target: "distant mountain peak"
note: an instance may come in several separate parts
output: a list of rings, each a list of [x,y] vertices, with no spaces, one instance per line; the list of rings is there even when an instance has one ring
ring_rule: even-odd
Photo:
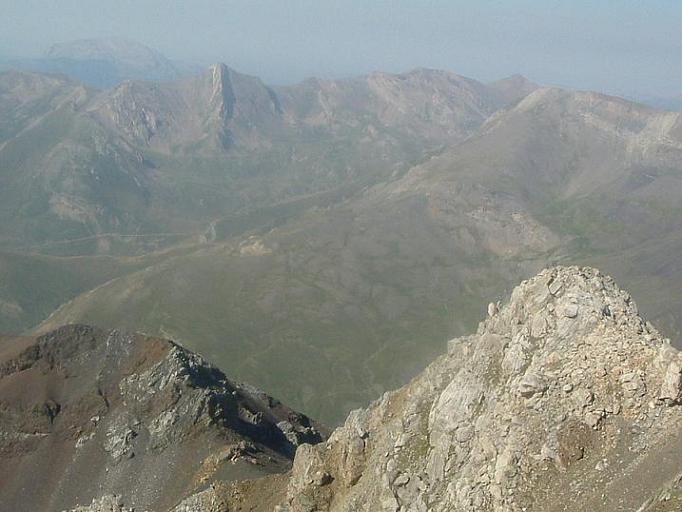
[[[177,78],[183,74],[175,64],[158,51],[136,41],[122,38],[94,38],[92,39],[81,39],[54,44],[45,52],[45,57],[28,63],[28,67],[49,71],[58,71],[90,85],[98,87],[111,87],[127,79],[162,81],[167,81]]]
[[[502,104],[512,104],[524,98],[540,87],[539,85],[531,81],[524,76],[519,74],[515,74],[510,76],[493,82],[488,84],[489,88]]]
[[[212,84],[212,93],[209,103],[218,107],[223,117],[229,117],[232,112],[232,107],[235,99],[232,85],[233,73],[232,69],[223,63],[217,63],[209,67],[209,72],[211,76]]]
[[[219,113],[222,118],[231,115],[231,109],[234,99],[231,92],[230,69],[225,63],[218,63],[209,67],[209,71],[211,75],[212,85],[212,90],[209,102]]]
[[[210,73],[214,81],[214,83],[221,82],[228,78],[232,70],[228,65],[222,62],[218,62],[213,64],[208,67],[208,73]]]
[[[518,73],[516,73],[509,76],[495,81],[491,83],[491,85],[495,84],[506,83],[512,83],[518,85],[526,84],[531,85],[538,88],[538,85],[523,75]]]
[[[64,58],[82,60],[94,60],[98,59],[114,61],[118,60],[135,61],[146,60],[167,61],[166,57],[159,52],[143,44],[133,40],[122,38],[94,38],[90,39],[81,39],[53,44],[46,52],[46,58]]]

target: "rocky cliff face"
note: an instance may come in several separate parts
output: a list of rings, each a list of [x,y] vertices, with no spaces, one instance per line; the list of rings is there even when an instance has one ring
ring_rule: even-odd
[[[266,137],[278,129],[279,103],[273,92],[257,78],[240,74],[223,64],[215,64],[199,76],[162,84],[151,82],[126,81],[110,91],[103,92],[90,108],[91,114],[113,130],[119,133],[132,144],[141,147],[150,147],[163,152],[176,152],[179,148],[192,146],[190,151],[199,154],[201,149],[210,152],[218,150],[223,151],[237,146],[245,148],[267,148],[270,144]]]
[[[171,153],[184,146],[196,153],[199,143],[208,152],[231,150],[269,150],[283,139],[297,145],[310,141],[310,137],[331,136],[335,138],[356,137],[356,143],[394,145],[399,141],[433,148],[469,137],[494,111],[515,103],[537,87],[528,82],[517,80],[489,86],[450,72],[422,69],[400,74],[377,73],[346,80],[328,80],[310,79],[294,86],[271,88],[255,77],[241,74],[223,64],[215,64],[199,76],[167,83],[127,81],[100,95],[89,111],[132,144]]]
[[[299,447],[281,511],[451,511],[678,510],[682,506],[681,473],[678,451],[682,446],[681,409],[677,407],[682,397],[682,356],[649,324],[640,318],[632,298],[595,269],[571,267],[547,270],[516,288],[504,308],[491,303],[488,316],[474,335],[451,341],[447,352],[404,388],[385,395],[368,409],[355,411],[324,445]]]
[[[122,499],[126,506],[162,510],[218,478],[223,481],[285,471],[299,443],[321,441],[321,434],[309,419],[252,387],[231,381],[200,357],[168,341],[83,326],[67,326],[37,339],[5,340],[0,359],[0,510],[59,510],[91,501],[109,511]]]

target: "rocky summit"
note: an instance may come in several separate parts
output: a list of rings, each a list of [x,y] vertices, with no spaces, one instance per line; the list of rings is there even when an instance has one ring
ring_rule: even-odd
[[[633,299],[610,278],[591,268],[563,267],[546,270],[515,288],[507,305],[492,304],[476,334],[450,341],[448,351],[405,387],[386,394],[367,409],[355,410],[324,444],[299,446],[286,491],[276,509],[280,512],[343,511],[670,511],[682,508],[681,470],[677,454],[682,446],[682,407],[682,355],[639,315]],[[218,487],[207,492],[213,499],[230,495],[230,491]],[[205,506],[181,510],[227,510],[219,507]]]
[[[8,410],[7,397],[16,394],[14,404],[34,402],[31,415],[3,414],[3,450],[15,459],[3,455],[2,496],[18,495],[20,475],[37,471],[47,454],[41,448],[65,446],[59,472],[52,466],[51,475],[68,475],[52,485],[54,499],[65,487],[80,485],[80,512],[148,510],[182,512],[257,511],[296,512],[387,511],[395,512],[484,511],[621,511],[662,512],[682,509],[682,474],[678,454],[682,444],[682,355],[648,322],[642,319],[631,296],[594,268],[555,267],[517,286],[506,304],[491,303],[475,334],[450,341],[446,352],[407,385],[350,414],[346,422],[322,442],[310,421],[289,411],[286,429],[279,420],[284,410],[265,406],[263,398],[245,388],[234,388],[219,372],[171,343],[146,339],[144,358],[132,339],[117,332],[101,333],[86,327],[70,327],[46,336],[2,364],[0,388],[4,412]],[[223,479],[215,472],[211,484],[194,493],[191,489],[198,473],[174,462],[195,431],[210,427],[226,427],[253,441],[239,456],[262,461],[297,448],[292,468],[288,473]],[[61,397],[78,382],[78,371],[95,351],[99,356],[91,399],[65,403]],[[203,467],[226,452],[223,436],[220,443],[201,443]],[[116,485],[133,475],[137,482],[128,498],[116,492]],[[102,470],[75,471],[79,458],[89,457]],[[38,404],[36,386],[31,393],[26,383],[39,381],[44,394]],[[56,343],[65,336],[83,340],[74,346]],[[41,510],[59,510],[54,501],[42,501]],[[132,466],[139,455],[147,470]],[[91,417],[85,428],[75,417]],[[166,479],[149,477],[155,470]],[[261,423],[249,420],[260,413]],[[236,421],[250,427],[235,428]],[[126,377],[111,379],[112,372]]]
[[[114,511],[121,500],[136,510],[165,510],[182,498],[218,480],[226,481],[286,471],[298,444],[319,442],[323,435],[309,419],[250,386],[230,381],[223,373],[205,362],[202,358],[167,340],[83,326],[67,326],[38,338],[6,339],[0,345],[0,510],[29,511],[63,510],[91,501],[98,510]]]

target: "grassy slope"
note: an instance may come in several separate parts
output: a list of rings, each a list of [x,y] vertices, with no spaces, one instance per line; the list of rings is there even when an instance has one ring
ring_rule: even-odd
[[[182,254],[188,251],[188,246],[178,246],[171,250],[152,253],[139,257],[83,256],[65,257],[0,251],[0,332],[9,333],[20,333],[36,325],[62,304],[83,293],[87,292],[112,279],[155,264],[174,255]]]
[[[269,253],[257,255],[240,253],[240,242],[210,244],[117,279],[61,308],[43,327],[47,328],[71,321],[82,321],[168,335],[205,355],[235,377],[259,385],[297,407],[331,424],[343,420],[347,411],[406,381],[439,353],[447,339],[471,331],[484,314],[485,303],[505,296],[515,282],[534,274],[541,266],[556,262],[594,265],[613,275],[630,290],[645,314],[669,335],[680,333],[678,293],[682,271],[675,256],[682,246],[679,235],[639,245],[627,251],[597,251],[581,242],[580,222],[566,227],[565,243],[548,254],[536,254],[533,258],[499,257],[476,246],[470,251],[417,207],[402,207],[378,213],[339,208],[326,213],[314,210],[260,238]],[[254,242],[244,237],[246,247]]]
[[[422,203],[376,211],[343,207],[328,211],[312,210],[262,236],[265,254],[248,253],[255,240],[214,244],[116,280],[64,306],[42,328],[76,320],[169,335],[206,356],[237,378],[256,383],[302,410],[332,424],[342,420],[347,411],[406,381],[442,351],[446,340],[471,330],[484,313],[485,304],[481,298],[498,299],[518,280],[534,273],[538,262],[494,258],[480,249],[462,250],[447,231],[433,221]]]

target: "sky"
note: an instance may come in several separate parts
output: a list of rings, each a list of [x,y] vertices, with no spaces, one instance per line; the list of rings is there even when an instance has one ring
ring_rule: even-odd
[[[418,67],[445,69],[486,82],[517,73],[544,84],[596,90],[618,94],[662,96],[682,95],[682,0],[448,0],[288,0],[0,0],[0,57],[39,57],[51,44],[80,38],[119,37],[134,39],[158,50],[170,58],[205,65],[221,61],[244,73],[255,74],[271,84],[293,83],[310,76],[329,78],[350,76],[377,70],[399,72]]]

